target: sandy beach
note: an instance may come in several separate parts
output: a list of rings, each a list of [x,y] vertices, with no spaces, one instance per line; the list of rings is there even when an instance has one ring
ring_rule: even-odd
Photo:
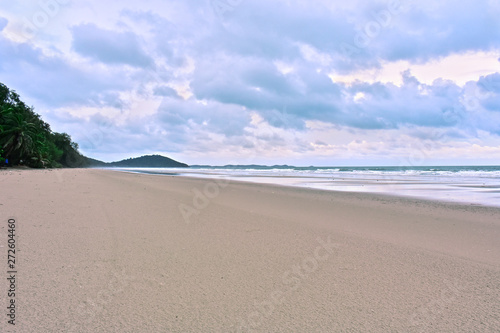
[[[361,193],[347,193],[205,179],[125,173],[90,169],[66,170],[0,170],[0,209],[1,297],[3,309],[0,332],[500,332],[500,208],[453,204]],[[7,262],[9,218],[16,220],[16,297],[8,297],[9,281]],[[8,303],[15,298],[15,326],[8,324]]]

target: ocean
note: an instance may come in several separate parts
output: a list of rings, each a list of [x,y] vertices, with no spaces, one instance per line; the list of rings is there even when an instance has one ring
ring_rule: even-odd
[[[207,178],[222,178],[230,180],[284,185],[319,189],[323,190],[378,193],[476,205],[495,206],[500,206],[500,166],[449,166],[387,167],[297,167],[285,165],[268,166],[256,165],[230,166],[193,166],[189,168],[121,168],[116,170],[131,172],[162,174]]]

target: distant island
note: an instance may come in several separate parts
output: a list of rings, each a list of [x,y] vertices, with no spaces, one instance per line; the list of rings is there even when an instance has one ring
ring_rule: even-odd
[[[107,163],[93,159],[88,159],[89,165],[91,167],[118,167],[139,168],[143,167],[154,168],[180,168],[189,167],[187,164],[179,162],[164,156],[158,155],[146,155],[139,157],[135,158],[131,158],[119,161]]]

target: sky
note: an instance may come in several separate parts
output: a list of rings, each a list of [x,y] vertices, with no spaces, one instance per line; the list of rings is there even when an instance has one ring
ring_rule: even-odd
[[[500,165],[500,2],[496,0],[455,1],[405,0],[364,1],[311,0],[153,0],[131,1],[24,0],[0,3],[0,81],[16,91],[55,131],[69,133],[84,155],[105,161],[112,161],[149,154],[161,154],[189,164],[276,164],[332,166],[382,165],[410,166],[433,165]]]

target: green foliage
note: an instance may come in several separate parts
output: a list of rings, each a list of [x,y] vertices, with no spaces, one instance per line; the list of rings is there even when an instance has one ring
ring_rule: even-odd
[[[50,167],[84,167],[88,165],[88,159],[78,152],[78,145],[71,141],[71,137],[65,133],[60,133],[52,132],[49,125],[42,120],[40,116],[34,112],[33,108],[29,107],[21,101],[19,96],[16,92],[11,90],[0,82],[0,164],[9,159],[9,165],[24,165],[37,168]]]

